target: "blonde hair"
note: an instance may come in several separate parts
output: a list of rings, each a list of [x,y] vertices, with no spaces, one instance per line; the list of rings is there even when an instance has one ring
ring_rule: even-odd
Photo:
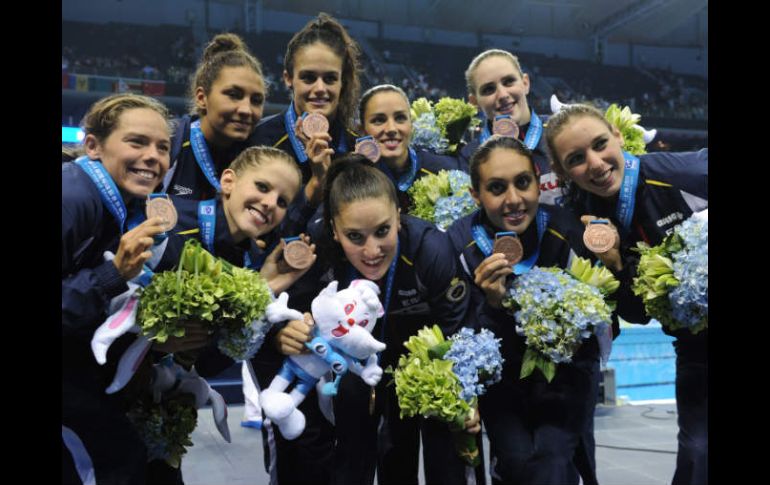
[[[495,56],[503,57],[509,60],[520,74],[523,75],[523,73],[518,58],[514,55],[507,51],[499,49],[490,49],[481,53],[474,58],[465,72],[466,83],[469,94],[476,95],[476,86],[473,78],[475,71],[481,62],[490,57]]]
[[[246,170],[259,167],[268,160],[273,160],[280,161],[291,167],[297,177],[300,188],[302,184],[302,174],[300,169],[292,157],[286,152],[282,150],[267,146],[252,146],[242,151],[231,163],[229,167],[237,176],[242,175]]]

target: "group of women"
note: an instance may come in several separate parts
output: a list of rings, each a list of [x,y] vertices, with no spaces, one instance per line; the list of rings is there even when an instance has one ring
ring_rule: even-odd
[[[185,335],[154,346],[128,386],[116,394],[105,394],[121,354],[133,337],[121,337],[111,348],[104,366],[97,365],[90,350],[90,337],[106,317],[110,304],[152,260],[155,272],[173,269],[186,239],[196,238],[214,255],[262,273],[274,295],[287,291],[291,307],[309,312],[311,300],[333,279],[343,287],[356,277],[377,282],[385,312],[373,328],[373,335],[387,344],[379,365],[396,365],[406,340],[424,326],[436,322],[447,336],[463,327],[488,328],[502,341],[503,380],[481,398],[476,416],[467,420],[465,432],[479,436],[480,418],[488,432],[491,482],[503,484],[597,484],[592,421],[599,383],[599,347],[595,336],[584,342],[571,363],[560,364],[552,382],[537,374],[519,380],[524,344],[501,301],[512,280],[534,265],[566,267],[575,255],[600,260],[619,280],[617,315],[633,323],[647,323],[642,304],[629,289],[637,260],[630,248],[640,239],[654,245],[693,212],[707,207],[707,151],[630,156],[622,150],[622,136],[595,108],[579,105],[564,109],[544,123],[526,102],[531,83],[514,55],[494,48],[477,55],[465,73],[469,98],[484,118],[481,134],[452,155],[412,149],[410,101],[398,86],[379,85],[360,95],[358,45],[335,19],[322,13],[293,36],[285,51],[283,80],[293,94],[286,111],[261,119],[268,93],[259,63],[235,34],[218,34],[207,46],[191,84],[191,114],[173,122],[160,102],[137,94],[117,94],[96,102],[84,118],[83,154],[62,166],[62,473],[65,483],[183,483],[180,469],[148,457],[146,449],[124,413],[150,387],[148,367],[166,354],[207,378],[232,365],[203,328],[188,322]],[[325,414],[313,389],[300,406],[307,420],[304,433],[289,441],[267,423],[263,428],[266,471],[277,484],[370,484],[399,484],[418,483],[419,448],[422,444],[426,484],[485,483],[484,465],[469,469],[455,453],[447,424],[426,417],[401,418],[394,388],[386,374],[374,390],[348,373],[333,400],[333,424]],[[674,484],[707,483],[706,330],[695,336],[676,331],[679,450]],[[469,172],[477,211],[455,222],[446,232],[407,214],[411,204],[407,192],[417,178],[446,168]],[[314,324],[308,317],[274,326],[250,363],[259,387],[267,387],[287,356],[304,352]],[[593,218],[607,218],[619,234],[618,243],[608,252],[594,256],[583,244],[584,223]],[[312,246],[312,266],[297,271],[281,264],[282,250],[289,237],[300,237]],[[524,269],[515,270],[489,243],[498,232],[516,232],[522,245]],[[145,200],[157,195],[170,197],[179,215],[177,225],[166,233],[159,217],[145,218]],[[372,136],[381,154],[376,164],[354,151],[357,136]],[[499,115],[508,115],[520,126],[517,137],[493,135],[492,121]],[[327,130],[302,130],[305,114],[321,114],[329,121]]]

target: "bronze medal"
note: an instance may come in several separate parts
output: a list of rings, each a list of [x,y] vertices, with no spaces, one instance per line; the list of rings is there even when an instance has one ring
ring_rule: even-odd
[[[303,132],[308,138],[312,138],[313,135],[317,133],[328,133],[329,127],[329,123],[327,119],[323,114],[317,113],[310,113],[302,118],[301,128]]]
[[[307,268],[312,264],[312,259],[313,253],[309,245],[300,240],[293,240],[284,246],[283,256],[286,263],[293,269],[300,270]]]
[[[494,120],[493,125],[493,133],[499,135],[512,137],[516,138],[519,133],[519,128],[517,124],[508,116],[503,116],[505,117],[500,117]]]
[[[176,226],[178,219],[177,211],[167,195],[166,197],[148,198],[146,205],[146,215],[148,219],[155,217],[160,217],[162,220],[163,231],[166,232],[172,229]]]
[[[380,150],[379,146],[375,140],[371,138],[366,137],[358,140],[355,146],[355,152],[362,155],[366,156],[370,160],[375,163],[379,160],[380,156]]]
[[[375,408],[375,404],[376,396],[375,387],[371,387],[371,390],[369,404],[369,412],[370,416],[374,415]]]
[[[613,247],[616,241],[617,235],[615,231],[606,223],[589,223],[586,227],[583,236],[583,241],[586,247],[592,252],[598,254],[605,253]]]
[[[514,265],[521,261],[523,254],[523,248],[518,237],[508,236],[503,236],[496,239],[493,248],[494,253],[504,253],[510,265]]]

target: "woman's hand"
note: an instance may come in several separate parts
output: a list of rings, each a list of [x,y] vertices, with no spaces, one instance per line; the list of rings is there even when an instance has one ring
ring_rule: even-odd
[[[471,417],[466,418],[464,425],[465,425],[465,432],[471,434],[475,434],[479,433],[481,429],[480,416],[478,409],[478,406],[474,406],[473,413]]]
[[[314,323],[311,313],[304,313],[304,320],[292,320],[288,322],[286,326],[277,333],[275,337],[274,343],[280,352],[285,355],[297,355],[301,353],[309,353],[310,351],[304,344],[311,340],[311,334]]]
[[[200,349],[204,347],[210,343],[213,334],[210,334],[203,324],[199,322],[193,323],[189,322],[184,325],[185,333],[183,337],[177,337],[171,336],[163,343],[154,342],[153,349],[165,353],[177,353]]]
[[[310,237],[304,234],[300,234],[300,239],[304,242],[309,245],[312,252],[311,263],[307,268],[299,270],[292,268],[281,258],[283,250],[286,244],[284,240],[281,241],[266,259],[260,271],[260,273],[265,279],[274,295],[278,295],[289,288],[310,269],[317,259],[315,252],[316,247],[315,244],[310,244]]]
[[[597,258],[607,267],[616,272],[623,270],[622,259],[620,253],[620,237],[616,227],[608,220],[608,225],[614,232],[616,236],[614,245],[611,249],[604,253],[594,253]],[[591,223],[591,221],[600,219],[592,215],[583,215],[580,219],[583,224],[587,226]]]
[[[123,278],[128,281],[134,278],[140,274],[146,261],[152,257],[152,253],[150,249],[153,245],[154,241],[153,237],[163,232],[163,219],[159,217],[154,217],[145,221],[131,230],[122,235],[113,263]]]
[[[474,273],[474,283],[484,291],[488,304],[495,308],[502,308],[502,300],[506,292],[506,288],[505,284],[507,276],[513,273],[513,269],[504,254],[500,253],[494,253],[482,261],[482,262],[476,269]]]

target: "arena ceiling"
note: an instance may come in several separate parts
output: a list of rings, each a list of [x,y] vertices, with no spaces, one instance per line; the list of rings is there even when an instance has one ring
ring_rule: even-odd
[[[598,35],[612,42],[629,42],[637,44],[686,47],[708,47],[708,0],[700,0],[323,0],[261,0],[265,9],[315,15],[321,10],[342,18],[365,20],[381,20],[394,24],[412,25],[430,28],[523,36],[542,36],[571,39],[586,39]]]

